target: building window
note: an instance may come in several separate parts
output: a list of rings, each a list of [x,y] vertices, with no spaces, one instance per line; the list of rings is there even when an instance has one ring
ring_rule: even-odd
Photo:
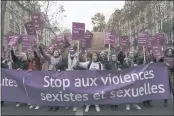
[[[12,9],[13,5],[12,7],[12,1],[9,1],[9,4]]]
[[[24,10],[21,10],[21,15],[24,19]]]
[[[144,17],[142,17],[144,16],[140,17],[140,23],[144,23]]]
[[[19,12],[19,8],[17,4],[15,6],[16,8],[15,9],[17,14]]]
[[[162,20],[158,21],[158,32],[162,31],[161,30],[161,21]]]
[[[19,23],[16,22],[15,28],[16,32],[16,33],[20,34],[20,30]]]
[[[14,27],[14,20],[13,15],[10,11],[9,16],[9,23],[10,31],[13,31]]]
[[[24,34],[25,34],[25,29],[23,25],[21,27],[21,33]]]

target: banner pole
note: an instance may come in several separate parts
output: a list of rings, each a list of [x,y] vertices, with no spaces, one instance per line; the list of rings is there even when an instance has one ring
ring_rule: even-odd
[[[79,57],[80,49],[80,41],[78,39],[77,44],[77,61],[79,61]]]
[[[109,58],[111,49],[111,45],[109,43],[109,47],[108,58],[108,62],[110,59]]]
[[[144,65],[146,63],[146,59],[145,52],[145,47],[143,45],[143,49],[144,61]]]

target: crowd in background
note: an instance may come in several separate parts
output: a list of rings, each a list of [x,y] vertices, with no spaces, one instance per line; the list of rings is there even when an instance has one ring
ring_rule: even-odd
[[[3,68],[20,70],[24,70],[33,71],[33,70],[56,71],[75,70],[121,70],[127,68],[149,63],[153,63],[164,62],[164,57],[163,57],[156,59],[150,51],[146,51],[145,56],[144,55],[142,49],[137,52],[130,52],[126,54],[121,51],[118,54],[114,53],[110,53],[108,56],[108,53],[103,51],[99,53],[95,52],[89,53],[90,52],[85,53],[81,53],[77,56],[70,56],[72,61],[75,57],[79,57],[72,69],[68,69],[68,55],[64,55],[65,51],[51,47],[48,50],[48,52],[45,52],[41,46],[37,45],[33,47],[33,52],[22,53],[16,52],[14,51],[12,46],[9,46],[10,54],[7,54],[3,59],[1,56],[1,67]],[[174,71],[174,69],[173,65],[167,64],[166,65],[169,70],[170,75],[169,78],[170,82],[170,86],[171,86],[173,85],[171,79],[173,79]],[[144,101],[143,104],[146,107],[152,107],[152,101],[148,100],[150,101]],[[111,105],[111,109],[113,110],[117,110],[119,109],[119,105],[117,104],[115,105]],[[173,56],[174,58],[174,51],[169,51],[165,53],[171,57]],[[56,111],[60,108],[58,107],[49,107],[49,111]],[[40,106],[35,106],[31,104],[28,104],[30,109],[31,108],[36,107],[34,108],[39,110]],[[132,104],[133,107],[137,109],[141,109],[141,107],[137,104]],[[99,104],[95,105],[96,111],[99,113],[100,109]],[[90,105],[86,105],[85,110],[85,112],[88,112]],[[130,104],[126,104],[126,109],[130,111]],[[168,103],[167,100],[164,100],[164,106],[167,106]],[[22,104],[18,103],[17,102],[16,107],[18,107]],[[77,109],[75,106],[73,109],[75,112]],[[172,86],[171,88],[171,92],[173,91]],[[169,77],[164,77],[164,78],[168,78]],[[1,103],[2,103],[3,106],[3,100]]]

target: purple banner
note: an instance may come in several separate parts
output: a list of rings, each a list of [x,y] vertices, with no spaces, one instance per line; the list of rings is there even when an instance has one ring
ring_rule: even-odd
[[[72,40],[79,40],[84,39],[85,29],[85,24],[83,23],[79,23],[73,22],[72,25]]]
[[[8,40],[7,38],[8,42],[8,45],[12,46],[16,45],[21,36],[19,35],[8,35]]]
[[[152,52],[155,58],[159,59],[160,58],[164,56],[162,48],[162,46],[158,45],[153,45],[155,46],[151,46]]]
[[[29,22],[25,23],[25,27],[28,35],[36,35],[36,33],[35,29],[33,25],[33,21],[27,21]]]
[[[35,29],[41,29],[41,13],[32,13],[31,17],[32,19],[33,25]]]
[[[112,70],[92,71],[88,70],[84,71],[81,70],[60,72],[42,71],[34,71],[30,72],[26,71],[21,71],[5,69],[1,69],[1,83],[2,101],[18,102],[23,103],[28,103],[46,106],[79,106],[89,104],[107,104],[130,103],[140,103],[143,101],[149,100],[170,99],[169,80],[167,67],[164,66],[164,64],[148,64],[126,69],[119,71]]]
[[[115,44],[116,34],[116,33],[113,29],[112,31],[110,30],[105,30],[105,35],[104,44],[108,44],[109,45],[110,44],[114,46],[115,46],[116,42]]]
[[[36,41],[36,37],[33,35],[23,35],[22,38],[22,51],[24,52],[28,52],[32,51],[32,44],[33,46],[35,39]]]
[[[148,32],[146,32],[142,31],[144,32],[139,32],[138,35],[138,45],[141,46],[148,46],[148,39],[149,35]]]

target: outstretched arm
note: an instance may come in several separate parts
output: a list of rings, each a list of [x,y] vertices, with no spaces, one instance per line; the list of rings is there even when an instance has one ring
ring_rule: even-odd
[[[14,63],[17,59],[18,59],[16,55],[15,55],[13,50],[11,50],[11,56]]]
[[[41,47],[40,45],[39,47],[39,51],[40,49],[41,54],[46,60],[50,62],[50,57],[46,55],[42,48]]]

